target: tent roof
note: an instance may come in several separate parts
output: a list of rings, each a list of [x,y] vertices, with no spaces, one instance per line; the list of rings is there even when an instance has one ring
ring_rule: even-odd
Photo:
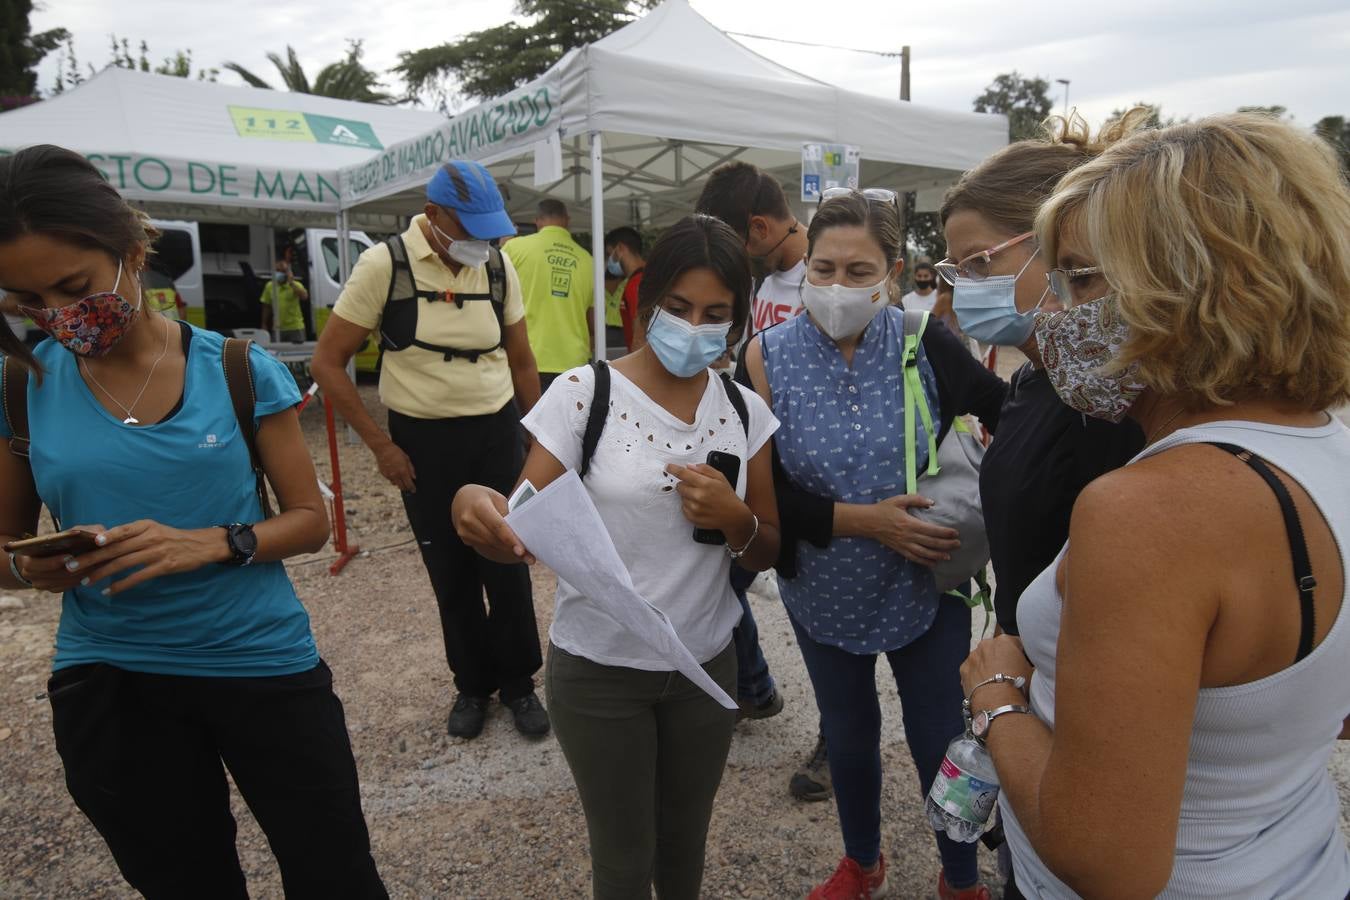
[[[1007,141],[1007,122],[1003,116],[948,111],[849,91],[816,80],[761,57],[720,31],[682,0],[668,0],[651,13],[591,45],[571,51],[539,79],[507,95],[462,112],[432,130],[340,173],[344,207],[404,214],[421,205],[425,181],[446,158],[471,158],[488,163],[509,197],[511,212],[521,218],[542,195],[560,196],[579,207],[590,206],[588,133],[603,134],[606,222],[668,221],[689,211],[706,175],[721,162],[740,158],[779,175],[795,197],[803,142],[854,145],[862,150],[862,183],[918,192],[921,209],[932,208],[945,186]],[[536,185],[531,160],[522,157],[547,138],[563,143],[563,178]]]
[[[156,214],[226,220],[292,222],[311,219],[330,225],[339,207],[336,171],[434,126],[444,118],[434,112],[191,80],[109,67],[75,89],[42,102],[0,115],[0,154],[38,143],[53,143],[87,155],[128,200],[137,201]]]

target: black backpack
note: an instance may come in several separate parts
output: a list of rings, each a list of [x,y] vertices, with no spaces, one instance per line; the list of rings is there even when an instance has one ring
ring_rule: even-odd
[[[397,235],[387,240],[392,262],[390,283],[380,327],[380,347],[383,352],[398,352],[412,346],[443,354],[446,363],[459,356],[475,364],[479,357],[502,347],[504,332],[504,308],[507,284],[505,268],[500,249],[490,246],[487,267],[489,291],[485,293],[462,293],[421,290],[417,286],[402,237]],[[416,338],[419,298],[434,302],[453,302],[462,310],[465,302],[486,300],[492,303],[499,329],[499,338],[495,345],[487,349],[467,350],[431,344]]]
[[[611,377],[608,365],[603,359],[591,363],[595,376],[595,386],[582,443],[582,453],[579,474],[583,480],[588,473],[591,461],[603,432],[607,417],[611,387]],[[748,409],[744,397],[726,373],[720,373],[719,380],[740,421],[747,438],[749,434]]]

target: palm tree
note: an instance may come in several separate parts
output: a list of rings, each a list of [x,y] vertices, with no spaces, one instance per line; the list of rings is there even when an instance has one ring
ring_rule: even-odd
[[[383,104],[395,103],[395,98],[385,91],[377,74],[362,64],[362,41],[348,41],[348,52],[346,58],[323,67],[311,83],[294,49],[288,45],[285,60],[278,53],[268,53],[267,57],[279,73],[286,90],[297,93],[302,93],[333,98]],[[238,63],[226,62],[222,67],[237,74],[250,86],[271,90],[273,86]]]

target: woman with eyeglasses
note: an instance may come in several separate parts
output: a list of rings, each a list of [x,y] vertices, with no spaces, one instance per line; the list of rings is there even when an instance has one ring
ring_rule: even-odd
[[[1312,134],[1264,115],[1234,114],[1134,134],[1063,179],[1035,220],[1043,251],[1070,280],[1069,308],[1036,324],[1042,356],[1055,389],[1077,412],[1110,421],[1129,415],[1145,430],[1147,446],[1133,461],[1086,487],[1075,504],[1069,538],[1060,553],[1022,594],[1019,639],[1004,635],[981,643],[963,667],[963,679],[1003,788],[1000,802],[1021,894],[1030,897],[1343,898],[1350,886],[1350,855],[1342,829],[1342,802],[1327,767],[1338,740],[1350,737],[1350,610],[1345,552],[1350,545],[1350,432],[1330,411],[1350,403],[1350,189],[1332,148]],[[1029,696],[1004,681],[1027,679]]]
[[[1025,588],[1052,560],[1068,534],[1070,513],[1077,495],[1093,479],[1126,463],[1143,445],[1143,434],[1133,422],[1113,423],[1082,416],[1061,401],[1046,374],[1033,329],[1038,313],[1056,299],[1065,303],[1074,285],[1091,279],[1092,274],[1048,269],[1032,230],[1038,208],[1063,177],[1140,123],[1147,111],[1133,110],[1091,141],[1086,122],[1075,116],[1071,122],[1059,119],[1045,139],[1019,141],[1004,148],[967,173],[946,194],[940,213],[950,256],[936,265],[940,277],[954,287],[952,305],[965,335],[987,344],[1016,348],[1029,359],[1012,377],[1008,398],[999,418],[999,432],[985,453],[980,476],[981,497],[995,578],[995,609],[1000,630],[1015,636],[1017,600]]]
[[[914,515],[930,505],[926,498],[905,494],[906,444],[902,379],[905,337],[904,312],[891,304],[901,269],[899,211],[893,192],[872,188],[862,193],[844,190],[826,195],[808,229],[807,274],[800,289],[807,314],[760,333],[747,347],[747,368],[753,384],[782,424],[775,438],[779,480],[825,500],[823,510],[811,504],[780,504],[787,534],[813,536],[796,542],[778,565],[779,584],[820,709],[845,853],[834,874],[810,893],[811,900],[848,900],[886,896],[887,882],[881,843],[881,718],[875,672],[878,656],[886,656],[901,698],[908,746],[925,793],[937,774],[948,741],[963,728],[957,670],[969,647],[971,614],[964,602],[938,594],[930,567],[959,546],[959,534]],[[922,337],[917,364],[939,442],[958,417],[971,412],[995,427],[1007,386],[977,362],[939,322],[930,321]],[[988,889],[978,883],[975,845],[954,843],[943,834],[936,837],[942,865],[938,883],[940,897],[988,898]],[[919,469],[927,464],[927,440],[921,428],[916,440]]]

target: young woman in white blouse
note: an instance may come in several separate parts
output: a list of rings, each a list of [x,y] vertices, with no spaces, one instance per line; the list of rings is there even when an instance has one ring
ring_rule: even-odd
[[[735,693],[736,663],[731,638],[741,610],[728,581],[731,558],[752,571],[771,567],[780,546],[768,440],[779,424],[759,396],[711,373],[707,367],[737,341],[747,322],[751,278],[742,240],[719,219],[693,215],[667,230],[649,257],[639,295],[639,314],[648,344],[607,368],[611,389],[603,431],[590,459],[583,460],[583,440],[596,391],[597,369],[587,365],[562,374],[523,423],[536,438],[521,477],[540,489],[573,468],[583,474],[584,482],[640,594],[667,615],[684,643],[725,690]],[[647,896],[654,884],[662,900],[699,897],[708,824],[735,725],[735,711],[724,708],[565,583],[559,583],[546,672],[547,700],[555,731],[579,789],[589,831],[595,898]],[[470,485],[456,495],[452,515],[461,538],[487,557],[503,561],[529,560],[528,550],[505,523],[506,498],[487,487]],[[736,485],[706,463],[710,450],[730,454],[741,461]],[[694,528],[721,530],[725,543],[695,543]]]

